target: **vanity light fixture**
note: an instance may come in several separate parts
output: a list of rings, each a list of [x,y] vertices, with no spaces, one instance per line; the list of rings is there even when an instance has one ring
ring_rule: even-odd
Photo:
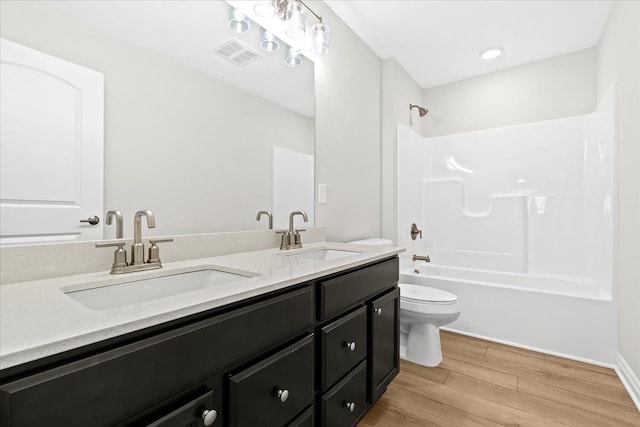
[[[485,60],[490,60],[494,59],[498,57],[503,54],[503,49],[500,47],[495,47],[484,50],[480,55],[480,57]]]
[[[288,46],[285,52],[285,61],[286,65],[294,67],[300,66],[303,61],[301,50],[296,48]]]
[[[280,43],[277,37],[271,32],[261,27],[261,36],[260,47],[264,50],[269,52],[273,52],[279,50]]]
[[[238,33],[247,33],[250,29],[250,21],[248,17],[241,12],[234,8],[230,6],[228,14],[228,25],[231,31]]]
[[[287,22],[287,30],[285,31],[286,35],[294,39],[300,39],[305,37],[305,18],[304,9],[308,10],[318,21],[311,29],[312,35],[312,53],[319,55],[324,55],[328,54],[329,28],[323,21],[322,17],[317,14],[305,3],[301,0],[272,0],[276,11],[276,15],[283,21]]]

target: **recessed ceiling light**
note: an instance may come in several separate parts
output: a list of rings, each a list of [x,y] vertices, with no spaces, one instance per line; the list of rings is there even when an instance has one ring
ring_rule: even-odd
[[[480,55],[481,58],[487,60],[495,59],[501,55],[503,51],[503,49],[499,47],[493,47],[495,48],[490,48],[482,52]]]

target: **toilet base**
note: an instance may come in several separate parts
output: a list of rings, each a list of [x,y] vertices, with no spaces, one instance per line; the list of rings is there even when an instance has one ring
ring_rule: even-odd
[[[401,341],[400,345],[406,349],[405,354],[400,356],[405,359],[418,364],[429,367],[434,367],[440,364],[442,360],[442,355],[439,328],[433,324],[425,323],[416,323],[409,326],[407,332],[401,332]]]

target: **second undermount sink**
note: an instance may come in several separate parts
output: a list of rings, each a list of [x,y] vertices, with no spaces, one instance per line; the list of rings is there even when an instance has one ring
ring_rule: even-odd
[[[305,259],[326,261],[339,259],[360,254],[360,252],[354,251],[331,249],[320,249],[318,250],[313,250],[296,254],[300,257]]]
[[[178,273],[157,277],[82,289],[64,291],[66,295],[93,310],[103,310],[121,307],[134,304],[202,289],[209,288],[257,276],[257,274],[246,272],[240,273],[224,271],[210,268],[206,268],[198,270]]]

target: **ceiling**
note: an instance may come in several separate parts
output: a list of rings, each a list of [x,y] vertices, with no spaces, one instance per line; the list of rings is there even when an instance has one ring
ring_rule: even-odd
[[[500,1],[478,0],[455,1],[413,0],[409,1],[393,0],[344,1],[326,0],[327,5],[382,59],[395,58],[423,89],[595,46],[601,38],[613,1],[581,0],[504,0]],[[498,58],[487,62],[478,56],[484,49],[500,46],[505,52]]]

